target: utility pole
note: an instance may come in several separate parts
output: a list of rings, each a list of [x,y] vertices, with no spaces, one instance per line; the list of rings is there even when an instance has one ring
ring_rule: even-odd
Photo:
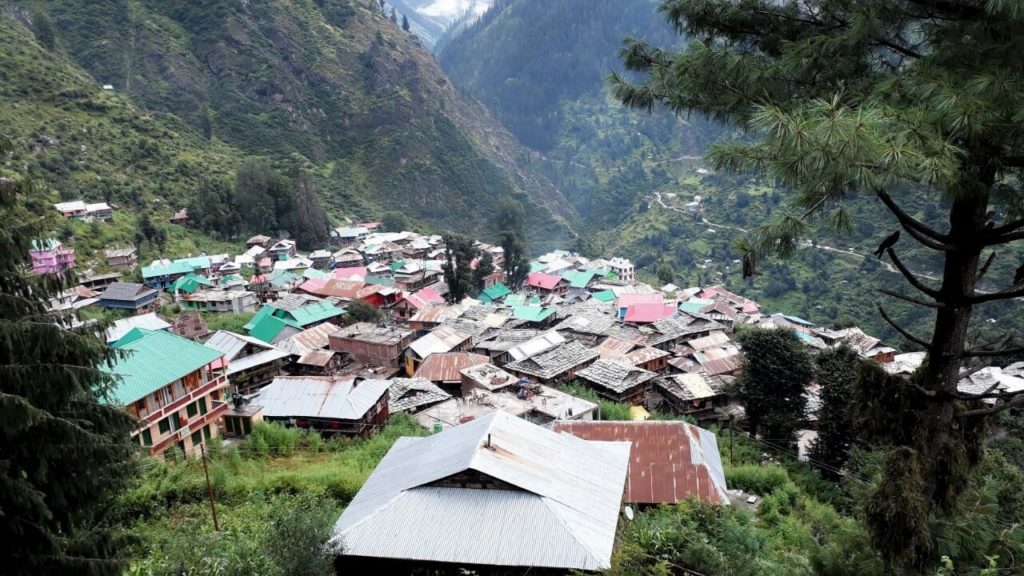
[[[219,526],[212,487],[210,482],[204,443],[200,444],[201,454],[209,499],[215,531],[219,531]]]
[[[729,420],[730,440],[730,449],[729,453],[730,457],[730,466],[734,466],[733,455],[733,440],[734,436],[733,431],[733,418],[731,415]]]

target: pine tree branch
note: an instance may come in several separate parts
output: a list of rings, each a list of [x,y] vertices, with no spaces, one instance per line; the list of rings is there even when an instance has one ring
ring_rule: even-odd
[[[884,320],[885,320],[895,329],[908,340],[930,351],[931,345],[922,339],[915,336],[894,321],[885,310],[883,306],[879,303],[877,307]]]
[[[894,249],[890,247],[887,252],[892,262],[905,278],[916,288],[940,303],[944,303],[940,292],[927,286],[908,269],[896,255]]]
[[[990,267],[993,262],[996,255],[996,251],[992,251],[981,268],[977,274],[975,280],[976,283],[982,279],[988,271]]]
[[[971,296],[966,299],[967,303],[972,305],[992,301],[1016,298],[1024,296],[1024,287],[1020,287],[1014,288],[1012,287],[1001,291],[989,293],[980,293],[976,292]]]
[[[1024,231],[1019,231],[1015,232],[1011,232],[997,235],[990,233],[984,245],[988,246],[1004,244],[1019,240],[1024,239]]]
[[[927,236],[936,241],[943,243],[947,243],[949,239],[948,235],[939,232],[929,227],[911,216],[898,206],[889,194],[881,188],[876,187],[875,192],[878,197],[897,218],[901,225],[910,232],[913,229],[922,234]]]
[[[1013,221],[998,227],[993,228],[990,232],[995,235],[999,235],[1011,232],[1024,227],[1024,218],[1019,220]]]
[[[993,415],[1004,411],[1016,406],[1024,404],[1024,390],[1013,393],[1011,400],[988,408],[969,410],[961,412],[959,417],[964,418],[978,416],[984,416]]]
[[[1007,356],[1020,354],[1024,354],[1024,346],[1020,346],[1021,347],[1005,348],[990,350],[975,350],[965,351],[961,356],[965,358],[972,357],[990,357]]]
[[[937,302],[931,302],[905,295],[895,291],[883,288],[878,290],[880,293],[915,304],[931,308],[940,308],[945,307],[945,305]]]

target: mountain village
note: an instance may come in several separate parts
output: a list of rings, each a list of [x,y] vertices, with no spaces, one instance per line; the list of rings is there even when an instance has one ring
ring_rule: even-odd
[[[107,398],[139,421],[131,438],[152,456],[199,455],[213,437],[239,442],[261,421],[316,431],[325,436],[370,436],[386,424],[390,415],[405,411],[432,435],[396,442],[338,520],[329,543],[338,571],[418,565],[475,566],[498,573],[510,567],[533,567],[540,571],[601,570],[610,567],[618,522],[636,507],[678,502],[691,497],[711,504],[756,507],[760,497],[727,487],[716,430],[732,430],[745,413],[727,394],[742,366],[742,349],[733,336],[739,326],[791,330],[814,351],[845,345],[894,374],[911,374],[923,360],[923,352],[902,353],[857,328],[829,329],[790,315],[770,312],[721,285],[700,287],[652,286],[637,279],[633,264],[625,258],[591,259],[560,249],[535,258],[520,289],[508,287],[502,247],[476,241],[475,248],[495,264],[476,296],[449,303],[443,271],[447,251],[442,236],[383,230],[381,223],[369,222],[331,231],[331,247],[299,255],[294,241],[254,235],[242,254],[186,255],[141,266],[142,283],[121,282],[118,273],[91,276],[50,303],[56,311],[96,306],[124,313],[107,331],[108,346],[124,353],[105,369],[116,380]],[[1024,390],[1024,362],[1002,368],[989,367],[964,377],[964,392]],[[35,242],[30,260],[37,274],[61,273],[75,266],[74,251],[50,238]],[[816,435],[818,387],[806,388],[807,410],[798,445],[802,458]],[[208,329],[203,314],[255,313],[240,333]],[[134,248],[110,247],[106,253],[108,267],[128,272],[138,265]],[[601,412],[601,400],[629,405],[629,420],[608,421]],[[81,202],[56,206],[68,218],[92,218]],[[377,309],[373,322],[355,320],[349,310],[357,307]],[[156,311],[176,303],[180,315],[162,318]]]

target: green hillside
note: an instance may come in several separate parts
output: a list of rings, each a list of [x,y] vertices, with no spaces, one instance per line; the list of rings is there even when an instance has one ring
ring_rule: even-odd
[[[199,193],[200,183],[226,177],[248,156],[260,156],[284,174],[297,166],[309,171],[330,219],[379,217],[384,211],[397,210],[428,227],[487,234],[488,208],[505,196],[515,196],[531,207],[531,228],[545,237],[564,238],[575,214],[549,182],[520,167],[529,157],[478,105],[462,101],[419,41],[388,20],[370,0],[338,0],[273,2],[169,2],[150,0],[79,2],[12,2],[2,19],[5,41],[0,59],[6,97],[0,107],[6,130],[23,146],[21,152],[43,184],[67,198],[83,196],[158,209],[164,214]],[[95,124],[83,132],[73,116],[88,117]],[[40,38],[45,47],[31,37],[48,28]]]

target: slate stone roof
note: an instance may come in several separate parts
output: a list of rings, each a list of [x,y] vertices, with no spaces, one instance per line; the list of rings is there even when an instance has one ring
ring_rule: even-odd
[[[411,410],[430,405],[449,399],[452,396],[425,378],[394,378],[389,389],[389,412],[393,413]]]
[[[619,393],[627,391],[655,378],[657,374],[621,362],[601,359],[578,373],[578,377],[588,382]]]
[[[599,356],[598,352],[588,348],[575,341],[571,341],[551,350],[535,356],[508,364],[505,368],[511,371],[524,373],[545,380],[549,380],[572,369],[595,359]]]

